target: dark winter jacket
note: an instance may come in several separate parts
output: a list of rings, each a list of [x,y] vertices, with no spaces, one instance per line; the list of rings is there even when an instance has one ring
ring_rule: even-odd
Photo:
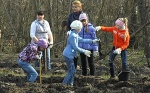
[[[81,13],[83,13],[81,10],[80,12],[76,13],[78,12],[74,12],[70,14],[68,18],[67,29],[68,31],[71,30],[70,24],[75,20],[79,20],[79,17]]]

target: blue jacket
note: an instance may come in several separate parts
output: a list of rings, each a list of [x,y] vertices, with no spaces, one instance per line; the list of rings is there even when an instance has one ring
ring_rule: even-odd
[[[97,38],[96,34],[96,30],[95,29],[91,23],[88,23],[88,32],[85,31],[86,29],[85,25],[81,30],[79,34],[79,36],[83,38],[84,39],[92,39],[92,40]],[[79,43],[79,47],[84,49],[89,50],[98,51],[98,44],[96,43],[90,43],[92,44],[86,43]]]
[[[63,52],[63,55],[67,57],[72,59],[76,56],[76,52],[84,53],[85,51],[86,50],[78,47],[78,42],[91,43],[92,43],[92,40],[90,39],[83,39],[80,37],[79,36],[77,31],[76,30],[72,30],[70,35],[69,35],[67,40],[67,44]]]

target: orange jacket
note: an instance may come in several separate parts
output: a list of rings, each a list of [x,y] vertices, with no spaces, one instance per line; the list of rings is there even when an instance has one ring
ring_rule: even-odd
[[[116,48],[121,48],[122,50],[126,49],[129,45],[130,36],[128,30],[120,30],[117,28],[116,27],[116,26],[111,27],[107,27],[101,26],[101,30],[108,32],[111,32],[113,35],[113,46]]]

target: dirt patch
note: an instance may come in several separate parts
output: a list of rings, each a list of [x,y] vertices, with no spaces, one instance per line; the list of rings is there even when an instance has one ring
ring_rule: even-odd
[[[23,71],[22,70],[17,64],[15,57],[9,57],[13,60],[11,62],[10,59],[6,60],[6,58],[0,60],[0,87],[1,93],[150,93],[150,76],[149,78],[150,72],[150,68],[146,66],[142,65],[143,66],[137,66],[129,65],[131,66],[130,79],[127,81],[119,81],[117,77],[114,79],[109,79],[109,69],[107,65],[108,64],[103,64],[99,62],[95,62],[96,69],[95,76],[82,76],[81,74],[81,70],[80,66],[78,66],[77,73],[75,79],[74,86],[63,85],[61,82],[62,82],[66,73],[66,67],[65,62],[59,61],[61,62],[56,62],[58,63],[52,61],[52,67],[53,69],[47,72],[42,74],[42,84],[39,83],[39,76],[37,79],[35,83],[30,83],[26,81],[26,77]],[[118,72],[116,70],[116,76]]]

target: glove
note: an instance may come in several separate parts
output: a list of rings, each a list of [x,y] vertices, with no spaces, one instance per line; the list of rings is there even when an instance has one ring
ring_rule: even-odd
[[[42,55],[42,51],[39,51],[37,55],[35,56],[37,59],[41,59]]]
[[[48,48],[52,48],[53,46],[53,42],[49,42],[51,43],[48,43]]]
[[[93,51],[93,56],[95,57],[99,56],[99,52],[97,51]]]
[[[35,59],[41,59],[39,55],[34,56],[37,58]]]
[[[77,58],[79,56],[79,52],[76,52],[75,58]]]
[[[113,53],[116,54],[120,54],[121,52],[121,48],[116,48],[118,49],[115,49]]]
[[[94,30],[99,31],[101,28],[101,26],[98,26],[94,28],[96,29]]]
[[[91,41],[94,43],[96,43],[101,40],[99,39],[95,39]]]
[[[90,57],[91,51],[87,50],[85,50],[84,54],[88,57]]]

